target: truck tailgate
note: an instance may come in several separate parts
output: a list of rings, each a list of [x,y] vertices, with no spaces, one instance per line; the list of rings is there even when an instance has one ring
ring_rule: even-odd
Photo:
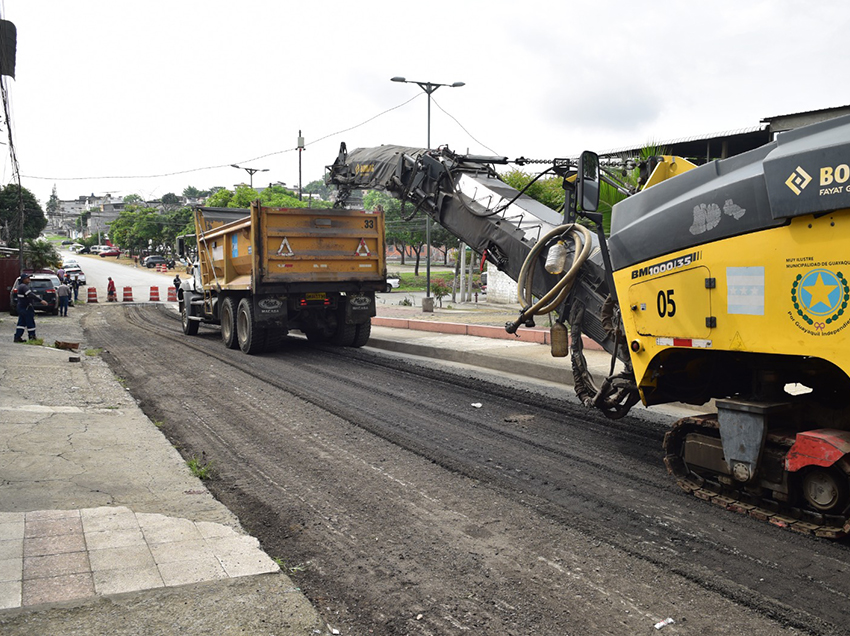
[[[261,250],[255,257],[259,262],[260,283],[331,282],[349,282],[382,281],[386,275],[383,214],[379,212],[341,209],[288,209],[252,207],[253,228],[260,228]]]

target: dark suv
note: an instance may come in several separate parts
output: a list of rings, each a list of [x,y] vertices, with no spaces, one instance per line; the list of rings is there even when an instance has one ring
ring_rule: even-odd
[[[168,260],[162,256],[158,255],[152,255],[145,258],[144,263],[145,267],[150,268],[163,264],[167,264]]]
[[[36,310],[49,311],[54,315],[58,315],[58,302],[56,289],[60,283],[58,277],[54,275],[44,274],[31,274],[29,287],[35,292],[35,294],[40,298],[48,303],[46,306],[39,303],[33,305]],[[17,289],[20,282],[20,277],[15,282],[11,289],[10,296],[10,315],[17,316]]]

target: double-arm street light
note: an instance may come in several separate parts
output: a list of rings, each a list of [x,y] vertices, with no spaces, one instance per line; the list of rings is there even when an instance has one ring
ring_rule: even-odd
[[[250,186],[253,190],[253,175],[258,172],[265,172],[270,169],[260,169],[245,167],[240,166],[235,164],[231,164],[231,167],[244,170],[249,173],[250,181]]]
[[[427,150],[431,149],[430,131],[431,125],[431,94],[441,87],[461,87],[466,84],[463,82],[455,82],[451,84],[443,84],[410,80],[397,76],[390,79],[391,81],[396,82],[417,84],[428,96],[427,116]],[[426,213],[426,248],[427,252],[426,259],[426,298],[430,298],[431,294],[430,271],[431,242],[430,219]]]

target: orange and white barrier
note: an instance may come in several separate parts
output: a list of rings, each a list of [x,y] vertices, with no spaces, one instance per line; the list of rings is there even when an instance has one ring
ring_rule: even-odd
[[[150,289],[150,301],[153,302],[158,302],[160,301],[159,292],[159,288],[156,286],[152,286]]]
[[[95,287],[89,287],[87,297],[87,303],[98,303],[97,291]]]
[[[171,285],[168,289],[168,293],[167,300],[169,302],[177,302],[178,298],[177,297],[177,291],[175,287]]]
[[[133,298],[132,287],[126,286],[123,289],[123,302],[133,302]]]

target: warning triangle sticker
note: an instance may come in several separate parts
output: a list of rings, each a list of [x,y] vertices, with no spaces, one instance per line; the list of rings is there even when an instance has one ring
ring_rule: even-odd
[[[361,238],[359,246],[354,255],[363,256],[372,256],[366,243],[365,239]]]
[[[278,256],[293,256],[294,254],[289,243],[288,238],[284,237],[278,250],[277,253]]]

